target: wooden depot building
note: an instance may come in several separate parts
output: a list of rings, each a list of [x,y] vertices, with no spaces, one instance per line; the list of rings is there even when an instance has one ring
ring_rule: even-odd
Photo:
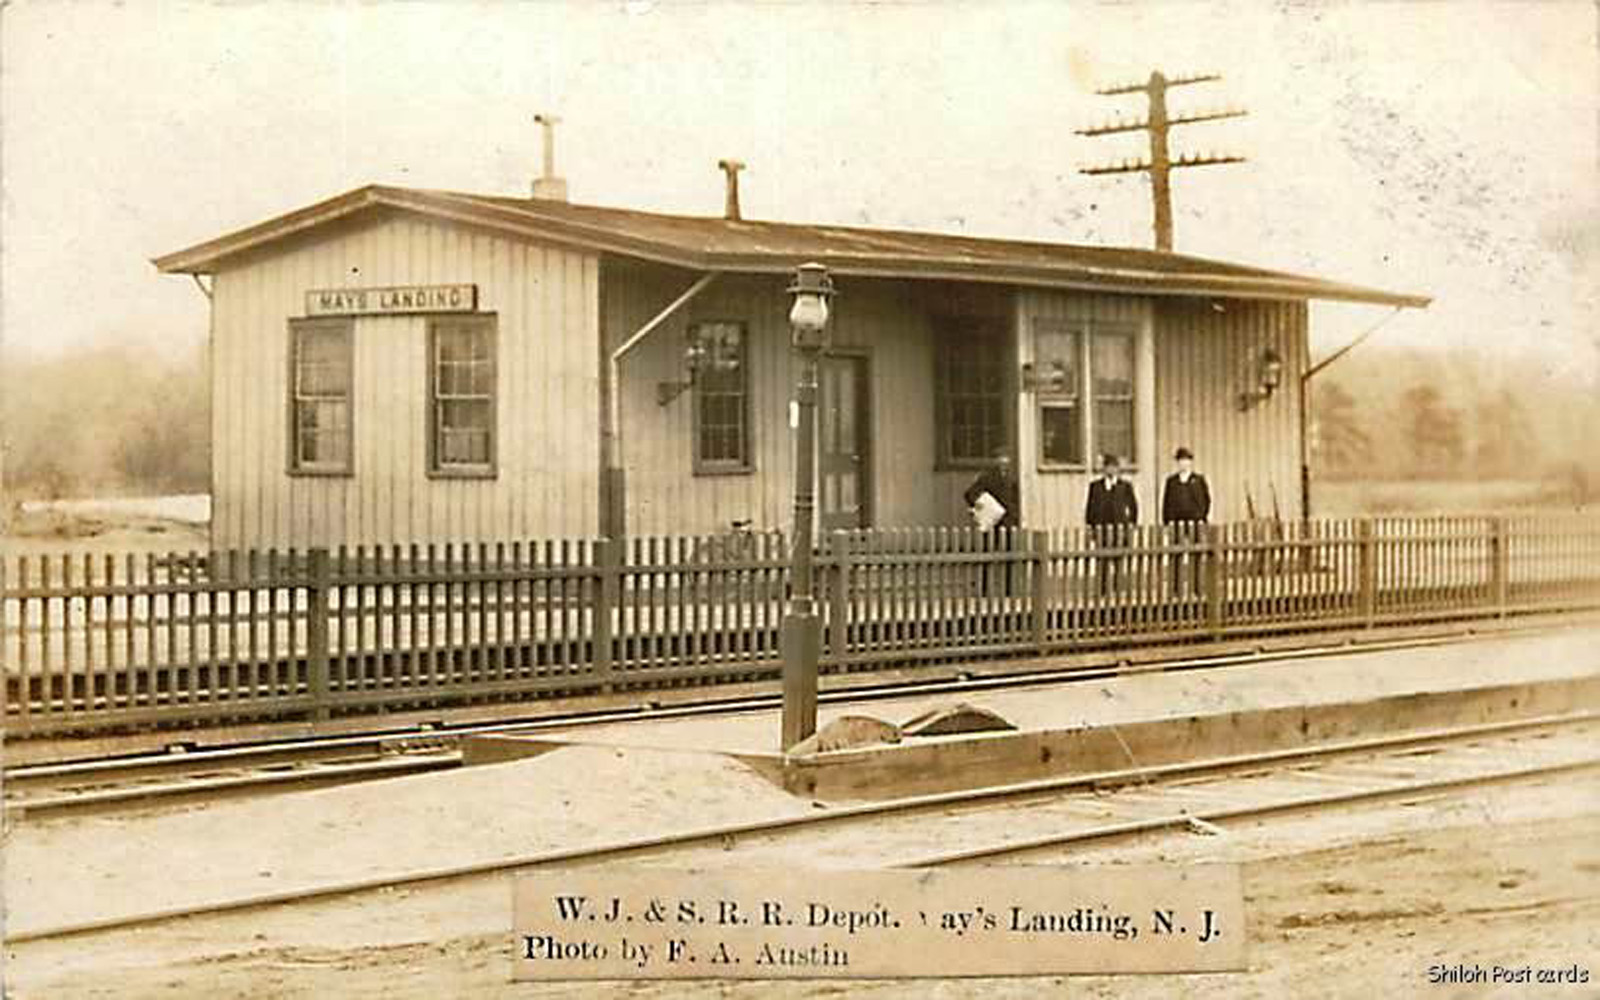
[[[819,403],[819,528],[967,524],[962,490],[1000,448],[1015,456],[1025,527],[1076,526],[1096,456],[1109,451],[1131,462],[1146,521],[1157,514],[1157,491],[1174,447],[1188,444],[1213,487],[1217,519],[1243,518],[1247,504],[1299,515],[1309,299],[1423,307],[1427,299],[1173,253],[742,219],[733,172],[723,217],[686,217],[566,203],[561,184],[529,199],[370,185],[155,260],[161,272],[211,277],[212,547],[225,548],[715,533],[742,519],[759,529],[787,527],[793,498],[790,414],[795,372],[785,286],[798,263],[826,264],[837,288]]]

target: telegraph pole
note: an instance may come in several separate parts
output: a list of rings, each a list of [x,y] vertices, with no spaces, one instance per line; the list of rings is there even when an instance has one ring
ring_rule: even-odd
[[[1219,75],[1204,75],[1169,79],[1157,70],[1143,83],[1126,85],[1098,90],[1100,96],[1114,96],[1141,93],[1147,97],[1148,111],[1145,121],[1123,122],[1076,130],[1076,134],[1091,137],[1139,131],[1148,132],[1150,153],[1148,160],[1126,161],[1081,169],[1080,173],[1090,175],[1141,172],[1148,172],[1151,179],[1156,249],[1168,251],[1173,249],[1173,229],[1170,182],[1170,172],[1176,168],[1244,162],[1244,157],[1228,154],[1184,155],[1175,160],[1171,157],[1168,139],[1171,126],[1245,116],[1246,110],[1235,109],[1171,117],[1167,105],[1167,92],[1170,88],[1220,80]]]

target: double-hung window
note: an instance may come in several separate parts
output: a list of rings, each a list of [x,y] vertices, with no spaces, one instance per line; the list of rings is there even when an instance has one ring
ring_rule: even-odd
[[[1094,329],[1091,335],[1092,348],[1089,366],[1093,407],[1091,422],[1094,439],[1094,455],[1116,455],[1125,463],[1135,462],[1134,333],[1127,329]]]
[[[352,322],[340,319],[291,320],[290,329],[290,444],[289,467],[293,473],[344,475],[352,473],[352,391],[353,385]]]
[[[1092,466],[1105,454],[1115,455],[1125,463],[1135,461],[1135,329],[1127,324],[1035,318],[1032,323],[1039,437],[1039,463],[1041,468],[1081,469]]]
[[[988,465],[1008,441],[1005,363],[1009,355],[999,339],[988,335],[979,323],[945,321],[935,351],[935,398],[939,465],[948,469]]]
[[[743,473],[752,470],[751,451],[748,348],[745,325],[737,322],[706,322],[696,324],[688,331],[691,342],[700,345],[703,362],[695,373],[692,398],[693,442],[693,467],[696,474]]]
[[[1082,332],[1076,327],[1061,323],[1037,321],[1035,325],[1035,370],[1041,380],[1037,394],[1042,466],[1080,466],[1084,464],[1085,426],[1081,379]]]
[[[497,444],[496,405],[497,396],[495,323],[493,316],[430,318],[429,322],[429,453],[431,474],[446,476],[494,476]]]

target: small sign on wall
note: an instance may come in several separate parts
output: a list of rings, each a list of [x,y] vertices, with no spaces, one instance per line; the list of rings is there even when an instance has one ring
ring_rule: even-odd
[[[477,310],[477,286],[473,284],[446,284],[359,288],[319,289],[306,291],[306,315],[310,317],[431,313],[472,312]]]

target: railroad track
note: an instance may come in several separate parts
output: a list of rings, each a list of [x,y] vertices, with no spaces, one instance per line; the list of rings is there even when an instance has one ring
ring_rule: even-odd
[[[6,813],[25,820],[181,805],[204,799],[280,792],[445,769],[460,765],[459,741],[474,734],[568,731],[594,726],[771,711],[781,706],[781,694],[773,694],[663,706],[651,702],[631,708],[551,715],[532,720],[422,727],[358,734],[206,748],[178,745],[170,752],[6,769],[4,777]],[[958,694],[1100,680],[1144,672],[1173,672],[1403,650],[1507,635],[1499,633],[1388,638],[1372,641],[1195,657],[1134,665],[1118,664],[880,684],[822,693],[818,701],[825,705],[848,705],[921,695]]]
[[[636,707],[552,715],[530,720],[419,727],[368,733],[206,748],[175,747],[173,752],[13,768],[5,771],[5,809],[16,818],[39,818],[180,804],[202,798],[279,792],[459,766],[459,740],[475,734],[568,731],[593,726],[769,711],[779,708],[782,697],[776,693],[665,706],[648,702]],[[1007,673],[1002,676],[970,676],[864,686],[820,694],[821,704],[848,705],[916,695],[957,694],[1099,680],[1145,672],[1173,672],[1392,651],[1506,636],[1507,632],[1470,633],[1346,641],[1307,647],[1204,656],[1131,665],[1123,664]],[[1547,626],[1507,631],[1548,631]]]
[[[1222,824],[1391,801],[1410,801],[1471,792],[1501,784],[1547,780],[1600,769],[1600,711],[1401,734],[1214,759],[1110,771],[826,809],[798,816],[710,827],[580,849],[561,850],[268,893],[59,926],[14,930],[8,940],[19,943],[157,924],[172,920],[457,880],[500,876],[537,867],[580,867],[643,858],[679,866],[796,864],[868,868],[920,868],[992,861],[1134,836],[1186,831],[1216,835],[1226,832]],[[861,838],[863,825],[871,826],[872,838]]]
[[[265,761],[234,761],[224,754],[206,754],[200,762],[163,761],[154,774],[114,775],[101,768],[83,768],[30,774],[21,791],[12,786],[15,779],[7,778],[6,813],[21,818],[53,817],[185,803],[273,791],[294,790],[426,772],[461,766],[460,751],[441,749],[408,749],[396,752],[364,753],[343,757],[319,753],[306,760]]]

